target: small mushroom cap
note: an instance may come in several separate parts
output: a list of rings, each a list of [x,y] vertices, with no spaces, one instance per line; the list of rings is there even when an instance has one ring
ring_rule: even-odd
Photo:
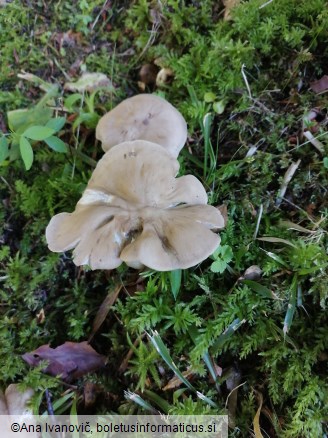
[[[5,392],[5,396],[7,408],[7,412],[0,412],[0,415],[15,415],[24,416],[26,419],[32,416],[32,410],[27,406],[33,396],[34,392],[31,388],[27,388],[23,393],[19,389],[18,384],[10,384],[7,388]]]
[[[135,140],[146,140],[160,145],[166,149],[175,159],[186,142],[187,136],[187,124],[180,112],[165,100],[158,96],[150,94],[140,94],[123,101],[112,110],[103,116],[100,120],[96,128],[96,138],[101,141],[103,150],[107,151],[114,146],[123,142]]]
[[[61,252],[74,248],[74,264],[79,265],[88,265],[93,269],[114,269],[124,261],[132,267],[146,266],[161,271],[191,267],[208,257],[218,246],[220,238],[210,230],[224,228],[224,218],[216,208],[206,205],[207,197],[204,187],[196,178],[190,175],[175,178],[179,167],[178,161],[168,154],[161,146],[145,141],[139,140],[118,145],[109,150],[98,163],[85,191],[73,213],[60,213],[52,218],[46,230],[46,236],[50,251]]]

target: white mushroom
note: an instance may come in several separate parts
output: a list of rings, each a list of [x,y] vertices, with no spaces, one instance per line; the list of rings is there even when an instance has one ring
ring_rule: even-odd
[[[108,151],[112,147],[123,142],[137,140],[146,140],[163,146],[175,159],[186,142],[187,136],[187,127],[186,122],[178,110],[173,107],[170,103],[156,95],[148,94],[140,94],[123,101],[111,111],[104,115],[100,120],[96,129],[96,136],[102,143],[102,147],[104,151]]]
[[[82,197],[73,213],[61,213],[52,218],[46,230],[46,236],[50,251],[61,252],[74,248],[74,264],[79,265],[88,265],[93,269],[114,269],[124,261],[132,267],[146,266],[155,270],[164,271],[194,266],[212,254],[220,242],[219,236],[210,230],[224,228],[224,218],[216,208],[208,205],[206,192],[199,180],[190,175],[175,178],[179,167],[178,162],[159,145],[145,141],[138,140],[118,145],[109,150],[99,162]]]

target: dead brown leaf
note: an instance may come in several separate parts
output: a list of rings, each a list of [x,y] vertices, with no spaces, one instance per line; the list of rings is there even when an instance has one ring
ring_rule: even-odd
[[[36,318],[37,324],[43,324],[46,318],[45,315],[44,309],[43,308],[36,314]]]
[[[90,372],[92,372],[106,365],[106,357],[99,354],[85,341],[80,343],[66,342],[56,348],[51,348],[48,344],[44,345],[29,353],[25,353],[22,357],[29,365],[33,367],[37,366],[43,361],[47,361],[48,365],[44,368],[44,372],[53,376],[60,376],[63,381],[70,381],[76,379]]]
[[[53,34],[52,38],[55,42],[58,47],[60,51],[63,47],[67,47],[71,48],[81,44],[82,42],[82,34],[79,32],[74,32],[70,30],[66,32],[61,33],[63,32]]]
[[[238,390],[241,379],[241,374],[239,370],[236,366],[233,366],[228,370],[226,372],[228,376],[226,380],[226,384],[227,388],[230,392],[227,398],[226,404],[228,408],[228,415],[229,427],[235,427],[236,421],[236,416],[238,396]]]
[[[110,309],[115,302],[122,288],[122,285],[119,285],[112,291],[108,293],[108,294],[100,306],[97,312],[97,314],[94,320],[92,328],[92,331],[89,337],[88,342],[90,342],[90,341],[98,330],[105,320],[107,316]]]
[[[228,220],[227,206],[224,204],[221,205],[216,207],[220,212],[222,215],[224,219],[224,224],[226,227]]]
[[[64,85],[64,89],[69,91],[76,92],[84,92],[86,91],[91,92],[100,89],[104,88],[108,88],[112,86],[112,82],[105,74],[101,73],[85,72],[77,81],[73,82],[66,82]]]
[[[163,389],[165,391],[173,389],[180,387],[183,382],[176,376],[174,376],[167,384]],[[186,379],[190,380],[195,374],[191,367],[188,367],[186,371],[182,372],[182,374]]]
[[[306,208],[307,213],[311,216],[313,216],[315,211],[317,207],[315,203],[311,203],[307,205]]]
[[[259,406],[254,418],[253,421],[254,432],[255,438],[263,438],[263,436],[261,432],[259,420],[263,402],[263,398],[262,394],[258,392],[258,396]]]
[[[311,83],[310,82],[310,87],[316,94],[321,93],[328,90],[328,75],[325,75],[318,80]]]
[[[219,365],[215,363],[213,358],[211,358],[212,364],[215,374],[215,381],[213,378],[211,372],[209,376],[209,381],[211,384],[215,384],[217,387],[218,388],[219,386],[217,382],[217,379],[222,376],[223,370]]]

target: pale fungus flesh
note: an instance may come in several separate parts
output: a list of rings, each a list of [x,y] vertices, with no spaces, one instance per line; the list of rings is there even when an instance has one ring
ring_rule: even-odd
[[[179,168],[178,161],[171,156],[159,145],[145,141],[138,140],[118,145],[109,150],[99,162],[84,192],[73,213],[60,213],[52,218],[46,230],[46,236],[49,249],[55,252],[62,252],[74,248],[73,256],[75,265],[88,265],[93,269],[113,269],[118,267],[123,261],[136,269],[144,265],[154,270],[163,271],[188,268],[201,262],[214,252],[220,242],[219,237],[214,231],[224,228],[225,222],[219,210],[212,206],[207,205],[207,196],[204,188],[198,179],[190,175],[175,178]]]
[[[123,142],[137,140],[144,140],[158,144],[165,148],[175,159],[186,142],[187,136],[187,124],[180,112],[164,99],[158,96],[150,94],[140,94],[123,101],[100,119],[96,129],[96,138],[102,142],[102,147],[105,152],[114,146]]]

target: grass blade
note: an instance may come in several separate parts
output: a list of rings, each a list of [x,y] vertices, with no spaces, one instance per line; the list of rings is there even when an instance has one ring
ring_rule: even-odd
[[[160,408],[163,413],[167,414],[170,408],[170,404],[165,400],[161,397],[152,391],[148,390],[144,390],[144,394],[153,402]]]
[[[264,236],[266,237],[261,237],[257,238],[257,240],[269,242],[274,243],[281,243],[290,246],[294,248],[298,248],[293,243],[285,239],[274,237]]]
[[[203,172],[204,179],[207,179],[216,165],[216,159],[215,155],[211,141],[211,128],[214,116],[210,113],[206,113],[202,121],[201,127],[204,139],[204,174]],[[210,171],[208,173],[208,166]],[[208,165],[209,162],[209,166]]]
[[[151,405],[141,397],[137,394],[129,391],[124,391],[124,395],[126,399],[132,401],[143,408],[144,409],[149,411],[153,413],[154,414],[158,414],[158,411]]]
[[[169,367],[184,384],[190,389],[195,392],[196,392],[195,388],[191,385],[189,381],[185,378],[176,365],[173,361],[168,350],[157,331],[153,331],[152,335],[147,334],[151,342],[154,346],[165,362]]]
[[[266,298],[277,299],[277,296],[273,293],[274,292],[265,286],[255,281],[244,279],[246,280],[242,280],[242,283],[247,285],[249,287],[254,291],[260,295]]]
[[[217,404],[203,394],[196,390],[191,384],[183,375],[177,367],[173,361],[167,348],[163,342],[157,331],[153,331],[152,336],[147,333],[150,340],[154,346],[165,362],[178,378],[192,391],[196,393],[197,397],[204,401],[213,407],[217,407]]]
[[[207,351],[202,357],[205,363],[214,382],[217,384],[217,380],[218,376],[214,366],[210,355]],[[195,345],[197,345],[197,339],[199,334],[197,329],[195,325],[188,327],[188,332]]]
[[[204,401],[211,406],[215,408],[216,408],[219,406],[209,398],[200,392],[198,391],[196,391],[197,397],[203,401]]]
[[[264,250],[262,249],[268,256],[278,263],[285,267],[289,269],[289,267],[287,263],[279,256],[276,254],[269,251]]]
[[[287,310],[284,321],[283,333],[286,335],[290,329],[293,319],[296,308],[296,301],[298,285],[297,279],[298,280],[296,273],[293,278],[292,284],[291,284],[289,301]]]
[[[217,380],[218,378],[218,376],[217,372],[214,367],[213,362],[208,352],[206,352],[202,357],[207,367],[212,378],[216,385],[218,384]]]
[[[227,328],[218,338],[211,348],[213,356],[214,355],[218,353],[219,353],[222,347],[227,340],[234,334],[236,330],[238,330],[240,326],[246,322],[246,320],[244,319],[240,321],[239,317],[230,324]]]

